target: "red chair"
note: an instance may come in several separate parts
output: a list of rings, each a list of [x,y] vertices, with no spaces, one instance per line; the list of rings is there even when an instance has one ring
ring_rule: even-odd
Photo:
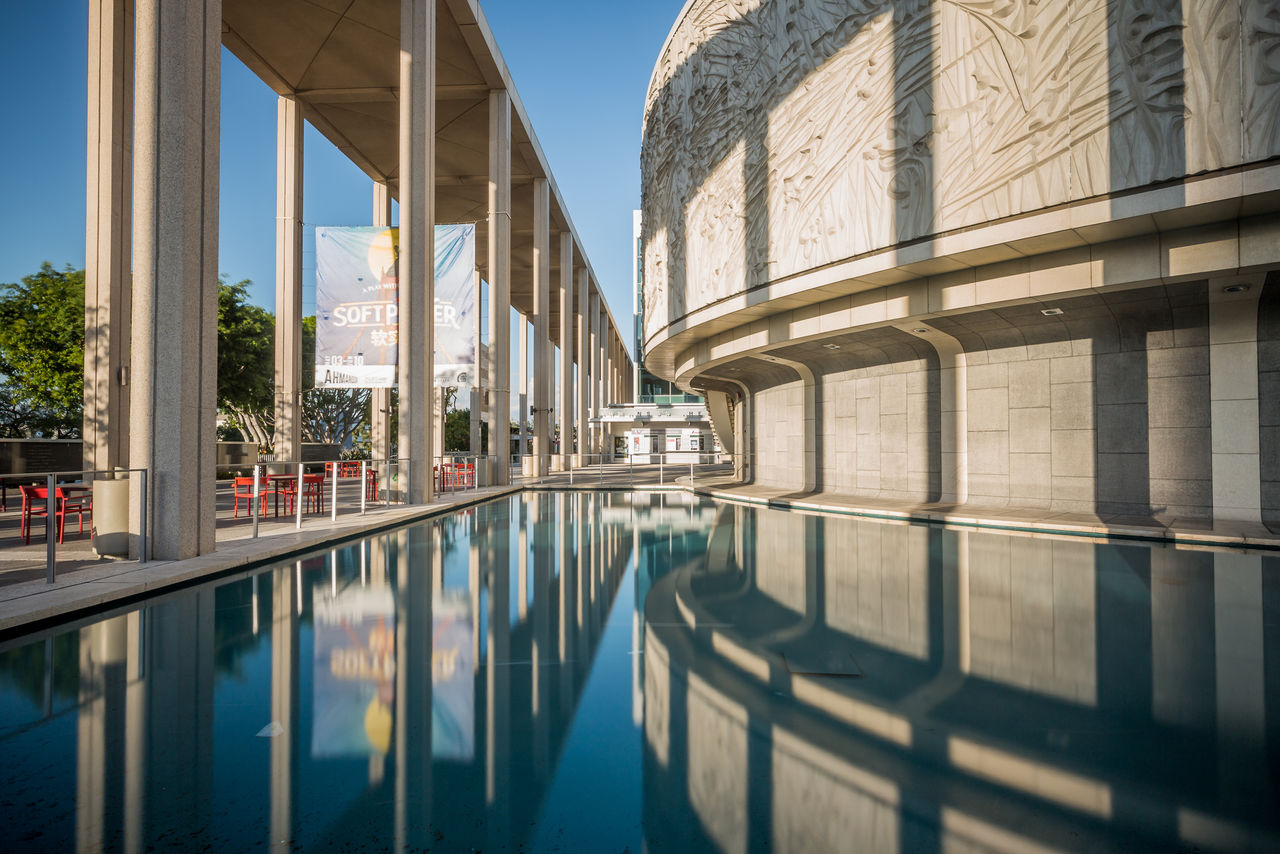
[[[79,533],[83,534],[83,517],[86,512],[90,514],[90,532],[93,532],[91,496],[82,494],[71,495],[61,488],[55,488],[55,513],[58,529],[58,544],[64,542],[65,520],[68,513],[77,514]],[[21,527],[20,533],[25,543],[29,545],[33,518],[45,518],[46,538],[48,534],[48,488],[22,485],[20,489],[23,501]]]
[[[244,500],[247,515],[252,517],[252,508],[254,477],[236,477],[234,481],[233,504],[233,518],[238,518],[239,503]],[[260,502],[259,515],[262,516],[266,514],[267,500],[270,490],[266,489],[264,484],[259,485],[259,498]]]

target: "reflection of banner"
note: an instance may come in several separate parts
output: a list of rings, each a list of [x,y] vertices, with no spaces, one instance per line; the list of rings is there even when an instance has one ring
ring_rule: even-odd
[[[395,608],[391,589],[349,588],[331,598],[327,584],[317,588],[315,597],[313,723],[311,753],[314,758],[367,756],[389,752],[395,689]]]
[[[434,757],[467,761],[474,757],[474,682],[473,627],[469,601],[465,595],[457,596],[439,593],[433,603],[432,705],[433,709],[432,738],[432,753]]]
[[[316,387],[395,387],[398,349],[398,229],[378,227],[321,227],[316,230],[316,306],[317,318],[315,380]],[[436,385],[468,385],[474,364],[475,330],[475,227],[471,224],[435,226],[435,255],[434,356]]]

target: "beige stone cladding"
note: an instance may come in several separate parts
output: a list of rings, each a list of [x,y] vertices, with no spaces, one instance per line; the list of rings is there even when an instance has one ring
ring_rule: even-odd
[[[979,2],[785,2],[781,0],[694,0],[682,13],[656,65],[646,104],[642,164],[647,337],[700,307],[792,275],[907,241],[1189,176],[1280,156],[1280,77],[1273,62],[1280,34],[1268,20],[1267,3],[1182,3],[1165,0],[1102,0]]]

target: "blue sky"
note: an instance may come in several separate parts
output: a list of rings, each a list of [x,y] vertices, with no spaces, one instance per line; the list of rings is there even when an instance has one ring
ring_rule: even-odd
[[[654,62],[684,0],[644,0],[638,3],[603,3],[590,0],[480,0],[616,319],[625,330],[631,309],[631,211],[639,205],[640,124],[645,93]],[[84,264],[84,218],[87,4],[84,0],[5,0],[0,6],[0,113],[4,118],[0,142],[0,282],[15,282],[47,260],[56,266]],[[254,301],[272,308],[274,292],[275,95],[224,50],[221,185],[220,270],[233,280],[252,279]],[[304,218],[310,224],[357,224],[369,220],[371,182],[322,137],[307,131]],[[308,312],[311,308],[313,258],[308,240],[304,276]]]

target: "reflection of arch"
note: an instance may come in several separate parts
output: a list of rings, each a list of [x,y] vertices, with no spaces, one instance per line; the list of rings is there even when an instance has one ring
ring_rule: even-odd
[[[863,678],[830,678],[797,673],[782,650],[798,639],[778,631],[759,588],[736,593],[729,612],[720,607],[720,586],[699,567],[684,568],[654,584],[646,603],[646,801],[646,836],[652,848],[679,838],[700,839],[728,852],[750,848],[918,851],[966,842],[1002,852],[1042,846],[1062,850],[1158,849],[1173,846],[1236,847],[1243,838],[1265,847],[1280,841],[1280,826],[1269,808],[1269,772],[1257,762],[1225,767],[1223,758],[1244,756],[1238,737],[1261,749],[1267,713],[1250,691],[1239,731],[1227,735],[1214,721],[1212,684],[1234,685],[1256,666],[1264,646],[1260,635],[1248,643],[1230,623],[1257,628],[1262,614],[1259,558],[978,533],[940,532],[942,543],[910,557],[928,563],[958,560],[958,550],[974,550],[970,567],[989,574],[999,552],[1010,554],[1014,598],[1060,608],[1060,623],[1076,608],[1096,609],[1096,638],[1067,629],[1060,652],[1091,661],[1096,641],[1098,697],[1038,681],[1043,674],[994,671],[992,597],[1000,588],[977,576],[956,586],[954,562],[928,572],[931,624],[943,644],[930,644],[927,663],[869,644],[856,633],[827,632],[806,616],[789,612],[790,627],[813,626],[812,642],[855,649]],[[1027,559],[1008,550],[1052,550],[1063,563],[1059,579],[1026,577]],[[1095,590],[1070,590],[1081,573],[1098,578]],[[972,625],[956,635],[957,611],[972,609]],[[891,526],[827,516],[826,525]],[[973,641],[972,662],[954,648]],[[1240,649],[1245,667],[1221,658]],[[1219,692],[1217,715],[1233,715]],[[1238,803],[1220,800],[1227,791],[1242,793]],[[1147,613],[1145,627],[1125,608]],[[1155,694],[1142,694],[1142,671]]]

